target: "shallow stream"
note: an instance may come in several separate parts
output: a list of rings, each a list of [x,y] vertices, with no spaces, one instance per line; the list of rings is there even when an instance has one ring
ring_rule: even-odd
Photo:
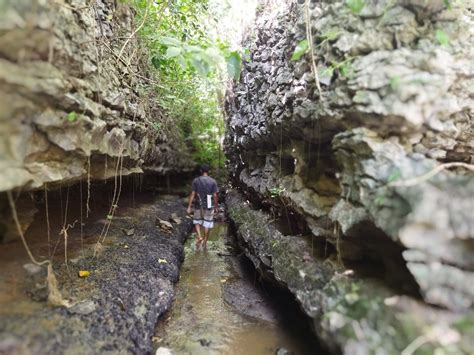
[[[283,305],[270,298],[263,288],[259,287],[255,275],[232,250],[226,224],[218,224],[211,232],[207,251],[196,251],[193,238],[189,238],[185,247],[186,257],[182,266],[180,280],[177,285],[175,298],[173,306],[158,325],[154,340],[156,348],[165,347],[178,354],[274,354],[283,347],[294,354],[314,354],[314,350],[304,334],[282,314],[292,311],[288,309],[281,309]]]

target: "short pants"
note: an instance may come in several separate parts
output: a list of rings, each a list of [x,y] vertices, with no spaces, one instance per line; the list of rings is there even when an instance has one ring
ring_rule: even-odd
[[[210,210],[206,209],[202,209],[204,216],[202,216],[201,209],[199,208],[195,208],[193,219],[193,224],[197,224],[201,225],[205,228],[213,228],[214,224],[214,209],[210,209]]]

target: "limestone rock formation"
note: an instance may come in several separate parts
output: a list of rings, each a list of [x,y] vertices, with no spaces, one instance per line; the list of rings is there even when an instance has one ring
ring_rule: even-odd
[[[427,354],[436,352],[469,353],[472,343],[470,331],[460,325],[471,324],[472,318],[461,313],[456,314],[432,307],[404,295],[396,295],[378,280],[371,278],[361,278],[351,270],[342,271],[330,257],[326,259],[316,255],[318,247],[314,247],[310,241],[290,235],[283,235],[274,225],[268,215],[261,211],[253,210],[238,192],[230,190],[226,197],[226,203],[229,215],[235,223],[240,244],[245,253],[253,262],[264,278],[292,292],[304,311],[311,319],[313,328],[323,344],[333,353],[360,354],[395,354],[409,348],[409,344],[416,344],[418,339],[425,339],[427,344],[423,349]]]
[[[295,219],[296,228],[288,234],[306,234],[328,249],[341,269],[377,269],[377,278],[400,293],[449,310],[447,314],[472,313],[474,296],[471,286],[474,279],[473,250],[474,226],[474,177],[470,169],[474,160],[473,99],[472,90],[474,86],[472,12],[470,5],[441,1],[422,2],[409,0],[352,2],[341,1],[292,1],[276,10],[275,5],[264,8],[255,25],[256,36],[247,39],[251,60],[245,64],[240,80],[227,95],[228,129],[226,143],[232,182],[254,203],[287,220]],[[312,31],[314,43],[300,60],[290,60],[296,48],[305,39],[308,28]],[[315,83],[311,50],[322,90],[320,95]],[[261,263],[260,251],[255,251],[254,262]],[[339,346],[346,349],[345,339]],[[272,259],[274,255],[270,253],[264,257]],[[317,332],[324,337],[325,329]]]
[[[158,172],[184,171],[191,168],[191,160],[170,120],[163,114],[149,85],[154,80],[145,68],[143,50],[134,33],[136,26],[131,8],[121,2],[105,0],[91,2],[83,0],[7,0],[0,3],[0,192],[22,187],[28,189],[40,188],[43,184],[66,183],[88,177],[100,179],[142,171],[145,167]]]

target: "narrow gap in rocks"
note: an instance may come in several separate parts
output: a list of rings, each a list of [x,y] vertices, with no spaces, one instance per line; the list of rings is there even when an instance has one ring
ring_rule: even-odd
[[[6,0],[0,8],[0,354],[81,354],[110,353],[167,355],[171,353],[278,354],[472,354],[474,334],[474,175],[472,30],[473,6],[464,0],[401,1],[337,0],[173,0]],[[208,164],[220,187],[219,219],[207,251],[197,251],[193,245],[191,210],[188,204],[191,183]]]
[[[194,238],[189,238],[185,246],[186,257],[182,266],[180,279],[176,286],[176,294],[172,307],[163,317],[156,330],[154,340],[157,348],[168,348],[178,353],[200,353],[265,354],[282,353],[305,354],[324,353],[311,335],[308,321],[297,305],[292,295],[285,290],[277,288],[267,282],[263,282],[252,264],[238,247],[228,225],[222,221],[212,230],[207,250],[196,250]]]
[[[357,277],[368,278],[374,278],[382,281],[396,292],[420,298],[421,296],[418,286],[406,266],[402,254],[405,249],[390,239],[385,233],[369,222],[361,224],[348,232],[357,236],[357,240],[353,242],[342,241],[338,246],[330,243],[324,239],[313,236],[304,219],[289,206],[282,205],[277,212],[278,216],[273,222],[279,232],[286,236],[305,239],[313,256],[323,260],[338,254],[337,246],[342,256],[343,268],[353,270]],[[351,249],[358,245],[362,245],[365,249],[365,255],[354,260],[350,255]],[[271,211],[272,205],[264,205],[266,211]]]

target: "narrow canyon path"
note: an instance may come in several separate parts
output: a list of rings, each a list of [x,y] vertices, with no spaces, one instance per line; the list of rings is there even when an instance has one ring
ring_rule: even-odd
[[[305,337],[305,332],[288,319],[285,314],[292,310],[290,306],[275,299],[257,282],[257,276],[244,257],[239,257],[232,246],[233,238],[229,233],[227,224],[219,222],[211,232],[208,250],[196,250],[192,234],[185,246],[185,259],[181,269],[181,276],[176,288],[176,295],[171,309],[158,324],[154,340],[157,348],[166,348],[177,354],[262,354],[284,354],[290,352],[294,354],[313,354],[315,349],[311,341]]]

